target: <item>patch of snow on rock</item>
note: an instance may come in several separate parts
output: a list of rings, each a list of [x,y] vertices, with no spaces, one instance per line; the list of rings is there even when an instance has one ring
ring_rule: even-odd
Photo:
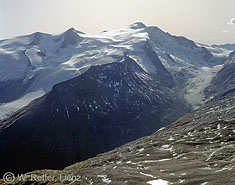
[[[107,184],[110,184],[112,182],[108,177],[107,179],[107,175],[98,175],[98,177],[101,177],[103,182]]]
[[[147,184],[156,185],[169,185],[169,182],[161,179],[157,180],[148,181]]]

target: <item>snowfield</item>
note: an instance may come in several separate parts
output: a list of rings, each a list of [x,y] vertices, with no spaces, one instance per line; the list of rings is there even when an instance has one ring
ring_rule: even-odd
[[[222,69],[223,65],[217,65],[215,66],[210,68],[208,67],[201,67],[195,75],[195,77],[189,79],[186,84],[184,90],[185,88],[185,92],[184,96],[187,102],[191,104],[193,107],[193,109],[195,109],[199,108],[202,104],[206,102],[207,100],[204,93],[204,89],[209,85],[215,75],[216,75],[218,71]]]
[[[33,100],[44,95],[46,93],[43,91],[37,91],[29,93],[24,96],[23,97],[11,102],[0,105],[0,119],[2,119],[6,118],[10,115],[28,104]]]

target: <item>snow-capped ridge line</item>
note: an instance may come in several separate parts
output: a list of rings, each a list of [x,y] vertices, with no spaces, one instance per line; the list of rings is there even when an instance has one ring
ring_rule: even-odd
[[[146,72],[155,75],[164,69],[176,81],[185,81],[190,78],[196,77],[199,69],[204,66],[211,67],[215,65],[213,57],[207,49],[195,45],[194,42],[184,37],[173,36],[157,27],[151,26],[147,26],[140,22],[138,22],[130,25],[126,28],[118,30],[104,32],[93,35],[89,35],[72,28],[68,29],[62,33],[57,35],[38,32],[28,35],[13,38],[8,40],[0,41],[0,80],[0,85],[11,80],[17,80],[21,79],[23,83],[30,82],[30,85],[25,92],[25,94],[33,92],[42,91],[47,92],[51,90],[52,86],[60,82],[68,80],[85,72],[92,66],[101,65],[118,61],[122,58],[125,52]],[[146,48],[146,43],[149,43],[149,48]],[[0,94],[0,104],[2,102]],[[9,87],[3,86],[7,89]]]

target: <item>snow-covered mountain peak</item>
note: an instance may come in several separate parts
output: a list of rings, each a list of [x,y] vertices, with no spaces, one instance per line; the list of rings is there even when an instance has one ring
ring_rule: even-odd
[[[82,35],[86,34],[80,31],[75,29],[75,28],[72,27],[70,28],[60,35],[65,35],[63,36],[67,35],[78,34],[76,35],[82,34]]]
[[[30,45],[39,45],[41,40],[50,36],[52,35],[40,32],[36,32],[30,35],[31,41],[29,44]]]
[[[65,33],[68,32],[77,32],[77,30],[73,27],[69,28],[69,29],[65,31]]]
[[[66,31],[61,35],[65,38],[64,39],[62,43],[61,48],[65,48],[69,45],[73,45],[78,43],[78,42],[82,40],[82,38],[77,34],[79,33],[83,33],[81,32],[80,32],[74,29],[75,28],[70,28],[70,29]]]
[[[138,22],[134,23],[130,25],[129,24],[129,28],[134,29],[141,29],[146,27],[146,25],[141,22]]]

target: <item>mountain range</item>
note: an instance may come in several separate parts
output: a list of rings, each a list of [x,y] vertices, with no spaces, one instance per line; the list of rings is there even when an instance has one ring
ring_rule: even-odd
[[[85,184],[113,182],[120,184],[142,183],[159,178],[174,183],[216,183],[223,182],[224,178],[212,180],[217,171],[221,168],[232,173],[232,168],[230,164],[232,160],[233,133],[234,107],[234,69],[235,53],[231,51],[232,45],[228,47],[215,45],[209,46],[193,42],[185,37],[172,35],[152,26],[147,27],[142,23],[135,23],[124,29],[104,32],[94,35],[87,35],[72,28],[59,35],[52,35],[37,32],[33,34],[0,41],[0,144],[0,174],[10,171],[17,174],[40,169],[62,169],[67,166],[87,159],[125,144],[121,147],[97,157],[74,165],[60,172],[66,173],[71,172],[82,175]],[[217,162],[216,169],[208,175],[206,170],[203,182],[199,177],[205,170],[213,169],[211,165],[205,167],[208,158],[212,159],[217,151],[221,151],[229,149],[230,160],[228,165]],[[174,174],[181,172],[179,162],[185,159],[182,163],[182,168],[189,171],[184,175],[167,177],[152,165],[166,166],[165,172],[171,169]],[[119,174],[130,168],[130,173],[122,174],[119,179],[115,179],[116,167]],[[202,152],[205,157],[199,160],[196,153]],[[150,167],[142,161],[152,161]],[[103,173],[99,166],[106,170],[111,173]],[[190,168],[190,163],[199,167]],[[226,132],[228,137],[223,136],[222,132]],[[210,139],[222,135],[219,139]],[[56,171],[49,172],[58,175]],[[195,177],[190,178],[196,172]],[[192,111],[194,112],[182,117]]]
[[[163,31],[156,27],[147,27],[142,23],[136,23],[129,26],[128,28],[115,31],[103,32],[96,35],[87,35],[72,28],[59,35],[52,35],[38,32],[33,34],[0,41],[0,63],[1,67],[0,72],[0,86],[1,90],[0,99],[0,119],[3,119],[26,105],[31,101],[50,91],[53,85],[70,79],[83,73],[93,66],[120,61],[125,52],[130,57],[146,72],[152,74],[156,74],[158,69],[153,63],[150,52],[155,53],[160,61],[164,66],[178,85],[183,84],[180,88],[185,90],[182,94],[191,105],[195,108],[202,104],[205,98],[203,91],[217,71],[222,67],[217,64],[222,64],[223,59],[231,52],[231,50],[214,46],[207,46],[200,44],[196,44],[192,41],[184,37],[177,37]],[[198,90],[199,96],[195,97],[192,91]],[[201,77],[204,83],[199,83]]]

